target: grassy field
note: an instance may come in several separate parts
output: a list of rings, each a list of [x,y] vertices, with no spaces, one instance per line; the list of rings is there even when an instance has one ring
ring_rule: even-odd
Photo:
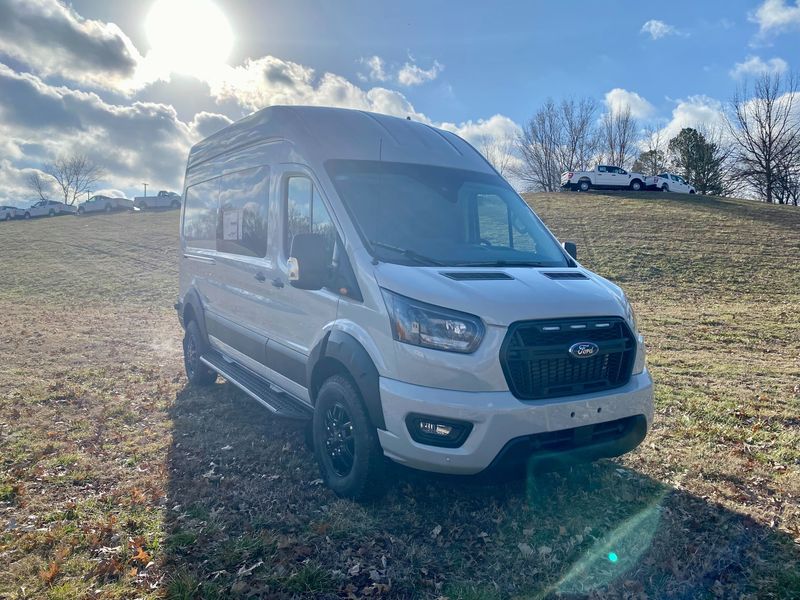
[[[411,473],[395,468],[385,500],[368,506],[338,499],[322,485],[299,424],[275,419],[223,380],[209,390],[186,389],[181,359],[181,332],[172,308],[177,288],[177,212],[69,217],[0,225],[0,598],[76,598],[367,597],[476,599],[481,598],[800,598],[800,211],[739,201],[659,195],[554,194],[529,196],[529,201],[557,235],[577,242],[582,263],[623,285],[634,302],[649,349],[649,364],[657,385],[655,429],[639,450],[621,459],[498,485]]]

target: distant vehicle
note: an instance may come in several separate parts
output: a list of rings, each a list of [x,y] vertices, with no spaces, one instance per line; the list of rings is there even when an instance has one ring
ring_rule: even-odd
[[[561,173],[561,187],[569,189],[587,191],[592,188],[603,189],[630,189],[637,192],[645,187],[645,176],[640,173],[630,173],[620,167],[605,165],[597,165],[592,171],[572,171]]]
[[[0,220],[7,221],[18,217],[18,209],[14,207],[8,206],[0,206]]]
[[[30,207],[25,209],[18,209],[17,216],[21,211],[23,218],[28,219],[38,217],[63,215],[66,214],[75,214],[76,210],[74,206],[68,205],[62,202],[49,200],[41,200]]]
[[[115,210],[132,210],[134,205],[132,200],[125,198],[112,197],[101,195],[95,195],[88,200],[80,204],[77,209],[77,215],[93,212],[111,212]]]
[[[647,188],[649,189],[679,193],[696,194],[696,188],[690,184],[681,176],[666,172],[659,175],[647,178]]]
[[[134,198],[133,205],[137,208],[144,210],[156,208],[180,208],[181,204],[181,196],[174,192],[170,192],[162,190],[155,196],[143,196]]]

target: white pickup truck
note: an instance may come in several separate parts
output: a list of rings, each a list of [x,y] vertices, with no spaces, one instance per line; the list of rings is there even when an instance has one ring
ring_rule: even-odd
[[[62,202],[50,200],[40,200],[28,208],[17,210],[17,217],[22,213],[23,218],[28,219],[37,217],[52,216],[67,214],[75,214],[76,210],[75,206],[69,205]]]
[[[142,210],[157,208],[180,208],[181,202],[181,195],[163,190],[154,196],[143,196],[134,198],[134,206]]]
[[[592,171],[572,171],[561,173],[561,187],[575,190],[586,191],[592,188],[603,189],[630,189],[636,192],[645,188],[645,176],[640,173],[630,173],[619,167],[607,165],[597,165]]]
[[[110,212],[116,210],[132,210],[133,206],[133,202],[126,198],[112,197],[101,195],[95,195],[88,200],[78,205],[77,214],[80,215],[91,212]]]
[[[646,183],[648,189],[656,190],[679,193],[693,194],[697,193],[695,187],[689,183],[680,175],[665,172],[656,176],[648,177]]]

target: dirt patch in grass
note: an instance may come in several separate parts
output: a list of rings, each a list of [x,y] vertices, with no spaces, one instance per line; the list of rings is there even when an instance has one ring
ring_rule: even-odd
[[[490,485],[470,479],[430,476],[387,465],[392,482],[383,501],[365,506],[338,499],[321,484],[300,423],[275,419],[226,382],[201,391],[184,387],[179,329],[172,307],[177,289],[177,213],[119,215],[18,222],[0,225],[3,269],[0,308],[0,598],[444,597],[451,598],[800,598],[800,271],[789,262],[800,254],[800,212],[736,201],[659,195],[552,194],[528,198],[556,234],[577,242],[582,263],[624,286],[636,306],[657,388],[656,427],[641,448],[622,459]]]

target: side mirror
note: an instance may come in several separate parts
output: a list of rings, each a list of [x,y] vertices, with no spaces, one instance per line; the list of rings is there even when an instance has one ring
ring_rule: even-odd
[[[575,243],[570,241],[562,242],[562,246],[569,256],[576,260],[577,260],[577,247]]]
[[[300,289],[313,290],[318,290],[322,288],[328,283],[330,262],[326,240],[323,235],[311,233],[304,233],[293,236],[288,263],[289,267],[289,280],[292,286]]]

